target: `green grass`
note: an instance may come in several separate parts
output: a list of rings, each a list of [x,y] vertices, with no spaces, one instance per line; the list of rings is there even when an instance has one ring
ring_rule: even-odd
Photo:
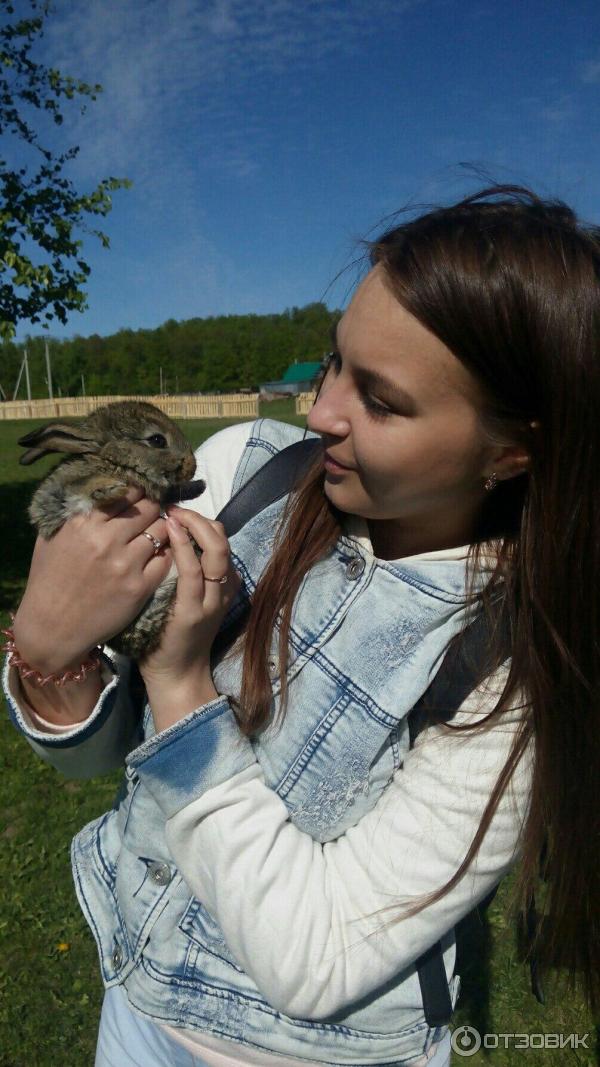
[[[67,781],[38,758],[10,724],[4,709],[0,722],[3,743],[0,749],[0,863],[2,890],[0,897],[0,1067],[50,1067],[67,1062],[70,1067],[91,1067],[102,995],[94,942],[79,910],[70,876],[69,847],[73,833],[111,806],[121,775],[115,774],[86,782]],[[589,1050],[536,1051],[482,1050],[470,1058],[453,1056],[455,1067],[465,1062],[475,1067],[513,1065],[520,1056],[529,1067],[564,1064],[591,1067],[599,1062],[595,1027],[579,996],[566,996],[548,986],[546,1007],[540,1006],[527,989],[528,970],[519,962],[514,926],[505,915],[511,883],[507,879],[482,923],[473,918],[464,923],[459,936],[459,971],[464,979],[454,1026],[471,1025],[482,1033],[590,1033]],[[0,479],[3,564],[0,581],[0,625],[7,626],[9,609],[17,603],[25,583],[34,538],[25,513],[34,486],[54,461],[49,458],[29,468],[19,467],[17,438],[35,427],[34,420],[23,422],[0,422]],[[226,424],[227,420],[181,422],[194,446]],[[303,425],[305,420],[294,416],[290,401],[276,401],[262,407],[262,414]]]

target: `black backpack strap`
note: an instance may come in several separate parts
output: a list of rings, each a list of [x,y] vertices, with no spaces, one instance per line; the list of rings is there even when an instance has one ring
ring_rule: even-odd
[[[250,478],[229,501],[215,518],[224,525],[228,537],[233,536],[253,517],[292,490],[322,447],[321,438],[307,438],[296,442],[277,453]]]
[[[415,964],[419,979],[425,1019],[429,1027],[438,1027],[446,1025],[452,1017],[453,1009],[449,991],[443,957],[441,942],[438,941],[419,957]]]
[[[473,621],[460,637],[460,641],[448,650],[441,665],[428,688],[409,713],[409,727],[410,747],[414,746],[415,739],[431,718],[436,722],[446,722],[450,721],[469,694],[492,669],[489,656],[490,636],[488,618],[480,611]],[[505,629],[503,638],[508,650],[508,634]]]
[[[479,682],[488,673],[489,653],[489,623],[482,611],[464,632],[459,642],[448,650],[436,675],[428,688],[408,715],[410,746],[413,747],[416,738],[429,722],[448,722]],[[446,976],[441,943],[439,940],[417,959],[415,964],[419,978],[425,1018],[430,1027],[446,1026],[454,1013]],[[495,888],[485,900],[488,904],[496,892]]]
[[[321,438],[305,438],[290,445],[270,458],[233,496],[215,518],[224,525],[226,535],[230,538],[255,516],[271,504],[280,499],[293,489],[322,447]],[[213,665],[227,652],[243,629],[250,607],[250,603],[247,599],[236,604],[232,617],[221,629],[213,643],[211,656]]]

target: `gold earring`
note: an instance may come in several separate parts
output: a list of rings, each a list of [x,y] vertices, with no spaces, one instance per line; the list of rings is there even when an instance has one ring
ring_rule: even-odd
[[[496,472],[493,472],[487,479],[484,484],[484,490],[488,491],[492,491],[497,484],[498,479],[497,478]]]

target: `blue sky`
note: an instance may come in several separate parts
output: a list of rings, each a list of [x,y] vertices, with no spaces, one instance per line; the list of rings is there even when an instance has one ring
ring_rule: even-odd
[[[592,0],[174,0],[57,0],[37,57],[72,75],[104,84],[104,94],[82,117],[75,113],[61,130],[61,140],[82,146],[71,175],[83,189],[110,175],[130,177],[134,188],[114,194],[114,209],[103,225],[112,243],[108,252],[90,237],[84,246],[91,269],[88,312],[72,315],[66,327],[51,324],[51,335],[59,337],[156,326],[167,319],[235,313],[274,312],[324,298],[330,306],[342,306],[356,273],[348,270],[334,286],[329,284],[357,255],[356,239],[376,233],[380,219],[408,203],[451,202],[485,183],[464,165],[481,166],[493,180],[530,184],[540,194],[564,198],[588,221],[600,221],[600,4]]]

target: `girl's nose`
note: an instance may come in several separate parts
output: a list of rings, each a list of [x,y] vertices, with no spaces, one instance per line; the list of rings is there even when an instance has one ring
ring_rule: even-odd
[[[325,435],[344,437],[350,432],[350,422],[345,410],[342,398],[334,387],[328,387],[325,383],[307,417],[308,428],[314,432]]]

